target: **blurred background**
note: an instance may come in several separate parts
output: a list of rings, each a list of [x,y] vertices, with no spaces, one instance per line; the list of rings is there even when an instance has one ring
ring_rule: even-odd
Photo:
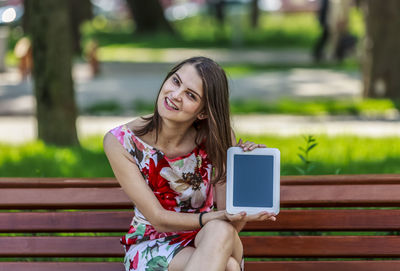
[[[0,0],[0,176],[85,177],[105,177],[113,175],[102,150],[102,137],[109,129],[152,111],[157,93],[166,74],[175,63],[192,56],[207,56],[221,64],[229,77],[232,120],[237,136],[280,149],[282,154],[282,175],[325,174],[400,173],[400,64],[400,1],[347,0],[64,0]]]

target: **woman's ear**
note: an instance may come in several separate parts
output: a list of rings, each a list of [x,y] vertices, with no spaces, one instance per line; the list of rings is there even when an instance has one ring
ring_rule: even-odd
[[[198,114],[197,118],[200,120],[206,119],[208,117],[206,113],[204,112],[202,112]]]

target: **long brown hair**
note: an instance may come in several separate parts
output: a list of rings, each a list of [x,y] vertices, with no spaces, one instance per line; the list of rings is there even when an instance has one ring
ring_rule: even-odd
[[[199,145],[205,138],[205,145],[208,156],[215,169],[215,173],[212,179],[213,183],[225,181],[226,173],[226,165],[227,149],[232,146],[232,142],[229,105],[229,90],[227,78],[223,69],[211,59],[204,57],[194,57],[185,60],[176,65],[167,75],[162,84],[156,100],[154,114],[148,117],[141,117],[147,122],[144,126],[135,130],[135,133],[140,136],[144,135],[151,131],[156,130],[156,142],[158,138],[158,133],[161,128],[161,118],[158,112],[157,103],[162,87],[167,80],[185,64],[191,64],[195,68],[202,80],[204,95],[204,111],[208,117],[202,120],[196,120],[193,125],[197,131],[195,144]]]

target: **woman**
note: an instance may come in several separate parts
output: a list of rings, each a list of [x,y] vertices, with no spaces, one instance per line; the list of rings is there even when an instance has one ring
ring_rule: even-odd
[[[124,125],[112,129],[104,138],[104,148],[115,175],[121,186],[135,205],[135,214],[128,233],[121,240],[126,252],[125,261],[125,270],[240,270],[243,265],[243,249],[238,233],[248,221],[276,220],[273,215],[265,212],[256,215],[236,214],[228,214],[225,210],[225,184],[226,152],[229,147],[236,143],[230,124],[228,94],[228,85],[225,73],[213,60],[203,57],[196,57],[185,60],[174,67],[167,75],[158,94],[154,114],[136,119]],[[265,146],[248,142],[239,141],[238,145],[246,151]],[[217,211],[212,210],[214,201],[217,205]]]

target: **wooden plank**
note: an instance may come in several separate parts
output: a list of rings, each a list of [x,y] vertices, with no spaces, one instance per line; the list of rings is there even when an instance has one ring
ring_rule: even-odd
[[[8,271],[12,270],[25,271],[55,271],[53,270],[61,271],[124,271],[125,269],[121,258],[121,262],[0,262],[0,271]]]
[[[51,188],[74,187],[120,187],[119,183],[113,178],[35,178],[10,178],[0,177],[0,188]]]
[[[327,257],[380,258],[396,258],[400,257],[400,236],[274,236],[270,237],[262,236],[256,236],[248,237],[241,237],[244,247],[245,257],[294,257],[298,258],[307,257]],[[119,243],[119,237],[99,237],[0,237],[0,257],[121,257],[124,253],[122,247]]]
[[[392,210],[376,209],[362,210],[358,209],[352,210],[308,210],[283,210],[279,213],[275,222],[260,222],[248,223],[244,229],[248,231],[397,231],[400,227],[400,210]]]
[[[260,222],[248,223],[244,229],[246,231],[397,231],[400,227],[400,210],[360,210],[282,210],[278,216],[276,222]],[[124,232],[128,230],[131,221],[134,214],[133,210],[128,211],[106,211],[72,212],[6,212],[0,213],[0,232],[16,233],[23,232]]]
[[[106,209],[115,208],[131,208],[133,205],[121,188],[46,188],[42,189],[28,188],[24,189],[12,188],[8,188],[0,189],[0,209],[33,209],[88,208]],[[389,184],[387,185],[337,185],[333,186],[319,185],[293,185],[281,187],[281,207],[362,207],[400,207],[400,185]]]
[[[367,185],[374,184],[400,184],[400,174],[361,174],[357,175],[327,175],[305,176],[281,176],[281,185],[329,185],[338,184],[342,185],[351,184],[363,184]],[[39,187],[44,188],[69,187],[119,187],[120,185],[115,178],[62,178],[22,178],[0,177],[0,188],[35,188]]]
[[[0,237],[0,257],[120,257],[124,256],[123,248],[119,241],[120,237],[108,237],[98,236],[96,237]]]
[[[121,188],[51,188],[37,189],[33,188],[21,189],[9,188],[11,189],[0,189],[0,208],[3,209],[80,209],[93,209],[91,208],[104,209],[132,208],[133,204],[122,190]]]
[[[371,258],[390,257],[395,258],[400,256],[400,236],[291,236],[287,237],[281,236],[274,236],[270,237],[264,236],[246,236],[241,237],[244,247],[246,257],[325,257],[364,258],[373,257]]]
[[[312,176],[308,175],[302,176],[281,176],[281,185],[337,185],[356,184],[360,185],[362,184],[366,185],[375,184],[400,184],[400,174],[360,174],[356,175],[318,175]]]
[[[391,260],[383,261],[378,261],[275,261],[263,262],[259,261],[255,262],[247,261],[245,263],[245,270],[248,271],[298,271],[352,271],[358,270],[367,271],[396,271],[400,270],[400,261],[393,261]]]
[[[129,211],[100,211],[78,212],[22,212],[0,213],[0,232],[17,233],[28,232],[30,233],[45,232],[124,232],[128,231],[130,223],[134,214],[133,210]]]
[[[281,186],[281,207],[341,207],[345,206],[350,207],[368,206],[373,207],[400,207],[400,185],[392,184],[381,185],[375,184],[376,185],[334,185],[330,186],[326,185],[297,185]]]
[[[396,271],[400,270],[400,261],[393,261],[390,260],[386,261],[289,261],[257,262],[245,261],[245,271],[313,271],[352,271],[356,270],[369,271]],[[25,271],[51,271],[55,270],[60,271],[123,271],[125,270],[121,259],[121,262],[0,262],[0,271],[8,271],[12,270]]]

